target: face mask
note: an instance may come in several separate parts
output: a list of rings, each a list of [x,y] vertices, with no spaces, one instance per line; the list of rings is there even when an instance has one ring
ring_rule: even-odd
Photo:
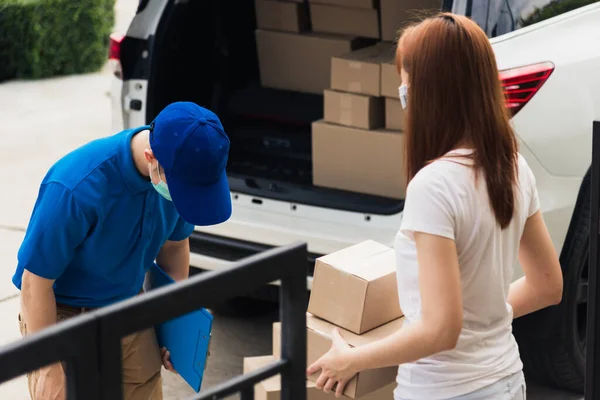
[[[399,97],[401,104],[402,108],[405,109],[407,108],[407,101],[408,86],[404,84],[399,87]]]
[[[162,180],[160,172],[157,164],[157,170],[159,181],[156,185],[153,181],[152,174],[152,166],[150,169],[150,174],[151,182],[155,190],[164,198],[169,201],[172,201],[168,187],[166,183]]]

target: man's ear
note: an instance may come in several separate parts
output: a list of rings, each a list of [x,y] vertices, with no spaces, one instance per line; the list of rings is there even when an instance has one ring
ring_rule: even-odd
[[[153,163],[155,159],[155,157],[151,149],[146,149],[144,150],[144,154],[145,160],[149,163]]]

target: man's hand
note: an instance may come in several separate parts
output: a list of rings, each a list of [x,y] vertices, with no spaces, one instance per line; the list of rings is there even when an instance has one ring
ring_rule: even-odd
[[[61,364],[56,364],[45,368],[38,371],[39,377],[35,385],[35,400],[66,400],[66,378]]]
[[[177,373],[172,364],[170,361],[170,353],[164,346],[161,350],[163,365],[167,370],[173,373]]]

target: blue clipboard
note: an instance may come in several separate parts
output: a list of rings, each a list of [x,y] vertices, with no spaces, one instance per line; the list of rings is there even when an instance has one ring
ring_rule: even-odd
[[[167,348],[170,353],[170,359],[173,366],[179,374],[196,392],[200,391],[204,371],[209,353],[213,316],[205,309],[201,309],[166,322],[155,327],[159,346]],[[150,269],[149,280],[150,288],[158,288],[173,283],[173,279],[156,264]]]

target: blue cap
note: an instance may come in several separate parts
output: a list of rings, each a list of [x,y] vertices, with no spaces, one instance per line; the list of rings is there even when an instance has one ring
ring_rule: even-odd
[[[150,146],[159,163],[164,169],[167,183],[172,200],[180,216],[189,223],[200,226],[215,225],[226,221],[230,218],[232,210],[231,198],[226,171],[230,142],[219,119],[214,113],[191,102],[175,102],[166,107],[151,124]]]

